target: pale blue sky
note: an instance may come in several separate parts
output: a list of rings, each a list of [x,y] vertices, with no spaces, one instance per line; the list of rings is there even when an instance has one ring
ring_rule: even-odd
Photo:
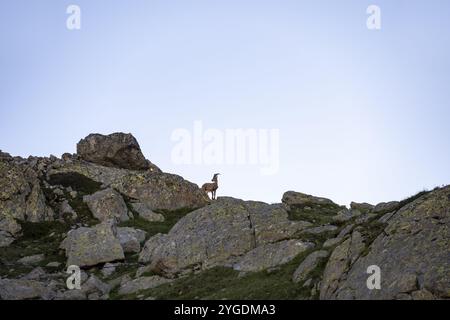
[[[328,197],[342,204],[357,201],[377,202],[403,198],[423,189],[450,183],[450,18],[450,2],[446,0],[331,0],[327,1],[201,0],[154,1],[58,0],[0,0],[0,149],[17,156],[60,154],[74,151],[77,141],[91,132],[108,133],[120,131],[133,133],[139,141],[146,157],[166,171],[176,173],[198,184],[209,181],[213,172],[222,172],[218,194],[277,203],[285,190],[294,190]],[[192,129],[195,120],[201,120],[206,128],[256,128],[280,130],[280,169],[277,175],[262,176],[258,166],[216,166],[176,165],[171,160],[171,133],[177,128]],[[369,31],[366,27],[366,9],[371,3],[380,6],[382,14],[382,31]],[[82,11],[82,28],[78,31],[66,30],[66,9],[69,4],[78,4]]]

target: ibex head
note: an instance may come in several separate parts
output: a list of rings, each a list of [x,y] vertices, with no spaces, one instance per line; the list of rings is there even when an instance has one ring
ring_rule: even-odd
[[[216,181],[219,174],[220,176],[220,173],[219,173],[215,173],[211,181]]]

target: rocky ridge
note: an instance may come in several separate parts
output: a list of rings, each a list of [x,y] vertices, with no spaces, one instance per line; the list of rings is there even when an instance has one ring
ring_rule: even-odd
[[[175,298],[198,299],[211,298],[224,299],[450,299],[450,231],[450,187],[437,188],[398,202],[381,203],[376,205],[352,202],[349,209],[328,199],[291,191],[284,193],[281,203],[275,204],[221,197],[212,202],[198,186],[176,175],[165,173],[144,157],[136,139],[130,134],[115,133],[107,136],[93,134],[79,141],[76,154],[65,154],[61,156],[19,158],[0,151],[0,299],[167,299]],[[378,265],[382,271],[382,289],[370,291],[366,285],[369,265]],[[81,290],[69,290],[66,285],[68,265],[81,266]]]

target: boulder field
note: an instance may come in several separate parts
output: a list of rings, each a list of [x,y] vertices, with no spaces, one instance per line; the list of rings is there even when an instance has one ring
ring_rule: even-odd
[[[116,133],[109,135],[92,134],[78,142],[76,154],[65,154],[61,156],[19,158],[0,151],[0,300],[25,299],[65,300],[82,299],[361,299],[450,299],[450,186],[420,193],[405,200],[373,204],[352,202],[349,208],[336,204],[332,200],[293,191],[280,195],[281,203],[274,204],[223,197],[213,201],[196,185],[176,175],[165,173],[144,157],[137,141],[131,134]],[[80,267],[81,290],[69,290],[66,285],[68,266]],[[381,289],[368,289],[369,266],[378,266],[381,272]]]

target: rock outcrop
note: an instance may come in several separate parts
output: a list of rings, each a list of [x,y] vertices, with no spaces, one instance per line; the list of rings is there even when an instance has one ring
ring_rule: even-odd
[[[103,222],[113,219],[117,221],[128,221],[130,217],[127,206],[121,195],[116,191],[110,188],[103,190],[99,191],[91,195],[84,196],[83,200],[87,205],[94,216],[94,217]]]
[[[321,299],[385,299],[450,298],[450,261],[449,257],[450,239],[449,227],[450,223],[450,186],[429,193],[406,205],[396,212],[388,222],[383,230],[370,245],[365,255],[361,254],[362,241],[361,236],[353,233],[352,237],[335,249],[325,270],[323,284],[321,290]],[[381,290],[369,290],[365,284],[368,277],[367,268],[372,265],[377,265],[381,270]]]
[[[199,187],[177,175],[164,173],[144,158],[136,139],[126,134],[114,134],[109,136],[91,135],[79,142],[77,155],[65,153],[62,157],[14,157],[0,150],[0,299],[16,299],[97,300],[123,298],[128,299],[206,299],[450,299],[450,231],[450,186],[419,193],[411,198],[374,205],[352,202],[349,209],[328,199],[292,191],[286,192],[278,205],[224,197],[211,201]],[[81,290],[69,290],[66,285],[68,265],[81,266]],[[369,266],[379,266],[381,273],[381,289],[369,290],[367,285]]]
[[[197,185],[185,180],[181,177],[173,174],[144,171],[135,171],[106,167],[90,163],[79,161],[72,161],[55,168],[51,168],[47,173],[48,178],[57,177],[69,179],[74,173],[80,175],[98,183],[105,188],[111,188],[116,190],[127,197],[133,200],[144,204],[150,209],[154,211],[160,210],[167,211],[172,211],[189,208],[194,209],[205,206],[209,201],[208,197]]]
[[[125,259],[123,249],[114,229],[109,222],[104,222],[91,228],[83,227],[79,228],[68,233],[67,237],[63,242],[61,246],[66,252],[68,266],[72,265],[76,265],[80,267],[93,266],[102,263]]]
[[[92,134],[81,140],[77,145],[77,155],[83,160],[104,166],[122,168],[132,170],[147,170],[149,169],[158,171],[158,169],[149,162],[145,158],[136,139],[130,134],[118,133],[114,133],[109,135]]]
[[[279,205],[270,205],[259,202],[248,202],[231,198],[220,198],[209,206],[190,213],[178,222],[167,235],[158,235],[148,240],[140,255],[140,261],[151,265],[155,271],[173,274],[182,271],[199,267],[204,269],[219,265],[228,265],[238,257],[243,256],[253,250],[264,245],[291,238],[298,232],[311,224],[307,223],[289,221],[287,212]],[[286,252],[301,252],[307,245],[300,245],[300,242],[290,242],[280,245]],[[258,258],[265,254],[260,251],[256,250],[253,257]],[[282,264],[283,259],[277,261]],[[268,246],[267,249],[276,248]],[[240,264],[244,264],[244,259]]]

